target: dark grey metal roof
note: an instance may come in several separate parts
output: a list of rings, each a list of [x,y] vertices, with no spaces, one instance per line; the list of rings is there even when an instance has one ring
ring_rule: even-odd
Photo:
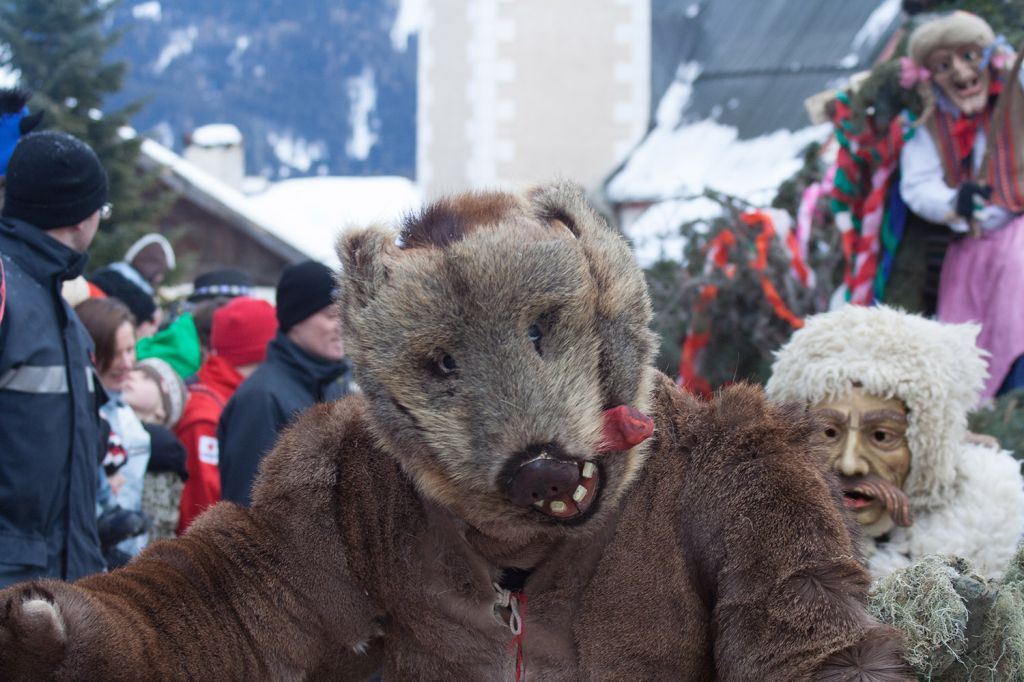
[[[654,25],[652,62],[654,109],[679,64],[695,61],[702,67],[683,117],[683,123],[710,118],[737,128],[741,139],[754,137],[783,128],[794,130],[810,124],[802,103],[807,97],[843,82],[849,75],[870,68],[900,23],[899,0],[702,0],[654,0],[651,7]],[[870,39],[856,40],[875,11],[874,19],[887,18],[875,31],[863,31]]]

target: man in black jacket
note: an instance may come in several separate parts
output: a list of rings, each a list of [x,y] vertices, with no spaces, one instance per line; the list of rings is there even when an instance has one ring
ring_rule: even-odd
[[[262,459],[272,448],[281,430],[295,419],[298,413],[319,402],[336,399],[348,393],[351,374],[350,365],[345,356],[339,313],[333,301],[335,282],[331,269],[319,262],[307,261],[284,269],[276,292],[279,330],[268,346],[265,361],[238,389],[226,405],[218,426],[219,459],[222,498],[249,505],[250,489]]]
[[[6,198],[0,221],[0,256],[5,274],[6,296],[4,315],[0,323],[0,587],[27,579],[49,577],[70,580],[105,569],[98,542],[95,510],[100,442],[96,391],[90,359],[94,344],[75,314],[61,297],[62,282],[80,275],[87,261],[86,251],[96,233],[107,197],[107,176],[93,150],[68,134],[46,132],[27,135],[17,143],[6,170]]]

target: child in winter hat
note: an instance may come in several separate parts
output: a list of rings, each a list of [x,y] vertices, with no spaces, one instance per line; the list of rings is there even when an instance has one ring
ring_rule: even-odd
[[[214,312],[211,334],[211,346],[214,354],[221,357],[235,368],[262,362],[266,358],[267,345],[274,336],[278,327],[274,306],[263,300],[242,296],[232,300]]]
[[[176,371],[166,361],[152,356],[137,363],[123,394],[124,401],[132,407],[143,422],[159,424],[168,428],[173,428],[182,415],[188,395],[187,387]]]

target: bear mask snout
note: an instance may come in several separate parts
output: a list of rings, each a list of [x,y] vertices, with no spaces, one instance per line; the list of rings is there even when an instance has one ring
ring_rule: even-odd
[[[512,504],[522,507],[532,507],[546,516],[559,520],[579,519],[588,511],[597,496],[600,479],[598,466],[593,462],[569,459],[556,444],[534,446],[514,456],[506,467],[507,474],[502,478],[505,482],[505,493]]]
[[[546,452],[542,453],[520,465],[507,482],[506,491],[511,502],[518,506],[527,507],[537,502],[559,497],[567,492],[571,493],[575,488],[580,473],[577,462],[550,457]]]

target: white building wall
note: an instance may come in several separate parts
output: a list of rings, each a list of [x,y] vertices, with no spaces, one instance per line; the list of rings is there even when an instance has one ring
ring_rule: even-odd
[[[593,192],[642,137],[647,123],[650,80],[650,12],[648,0],[429,0],[420,28],[417,179],[427,199],[452,191],[495,186],[517,186],[557,178],[575,179]]]

